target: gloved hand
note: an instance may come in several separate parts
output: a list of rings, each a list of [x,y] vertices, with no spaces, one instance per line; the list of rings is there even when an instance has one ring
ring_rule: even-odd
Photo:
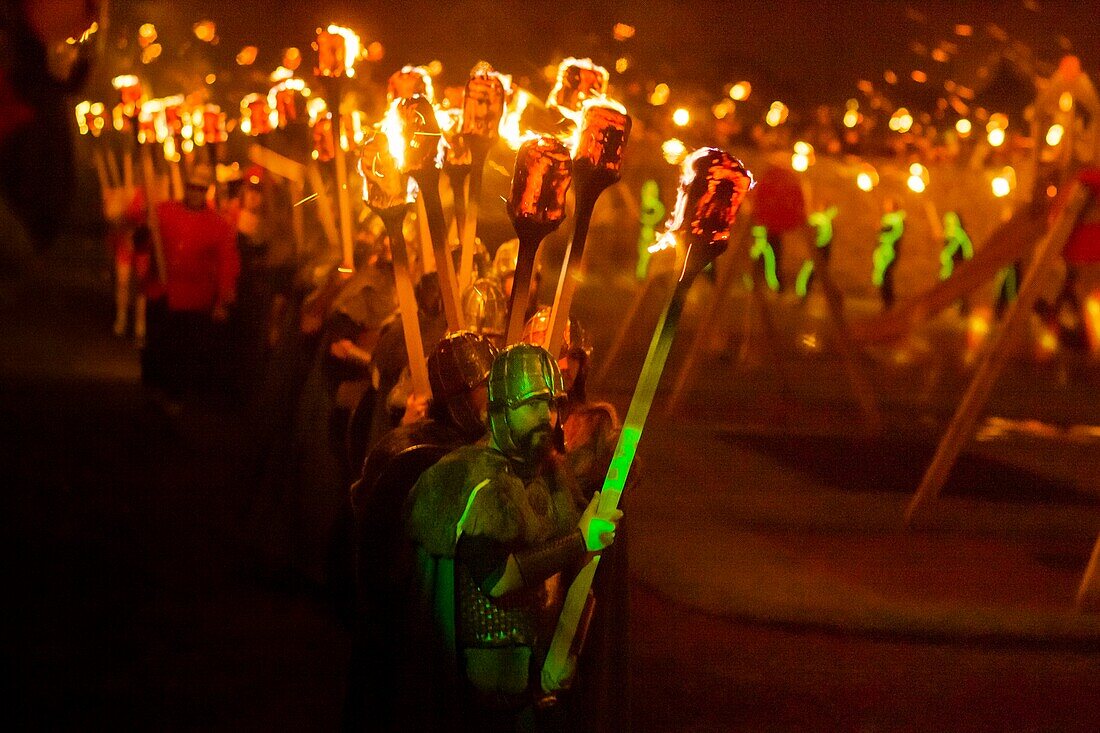
[[[599,552],[611,545],[614,540],[617,523],[623,517],[623,512],[617,508],[608,514],[602,515],[597,512],[600,498],[600,492],[595,492],[589,504],[583,513],[577,525],[581,532],[585,542],[586,548],[589,552]]]

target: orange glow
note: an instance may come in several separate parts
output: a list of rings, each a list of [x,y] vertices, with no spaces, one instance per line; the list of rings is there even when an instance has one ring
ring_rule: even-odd
[[[606,94],[610,73],[603,67],[596,64],[590,59],[565,58],[558,66],[555,83],[547,100],[547,108],[556,109],[564,116],[575,121],[584,101],[593,97],[601,97]]]
[[[743,101],[749,98],[753,86],[747,81],[740,81],[732,86],[729,93],[730,98],[735,101]]]
[[[623,23],[616,23],[613,28],[613,35],[616,41],[625,41],[634,37],[636,30],[633,26]]]
[[[193,31],[196,37],[201,41],[209,43],[213,41],[216,37],[216,25],[213,21],[205,20],[194,24]]]
[[[1084,318],[1090,353],[1096,354],[1100,349],[1100,298],[1095,294],[1091,294],[1085,299]]]
[[[300,50],[295,47],[290,47],[284,50],[282,61],[282,66],[292,71],[296,70],[300,65],[302,58]]]
[[[500,136],[513,151],[518,150],[530,133],[521,129],[521,118],[532,97],[530,93],[518,87],[513,87],[505,112],[501,120],[499,131]]]
[[[313,45],[319,55],[315,75],[329,78],[354,77],[355,73],[354,65],[361,55],[361,42],[359,37],[353,30],[330,23],[325,30],[318,29],[316,39]]]
[[[254,63],[258,54],[258,47],[249,45],[242,48],[236,56],[236,64],[243,66],[248,66]]]
[[[659,106],[664,105],[668,101],[670,93],[670,89],[668,85],[664,83],[658,83],[655,87],[649,98],[650,105]]]
[[[967,320],[967,350],[972,354],[978,350],[988,335],[991,329],[991,312],[986,308],[981,308],[972,313]]]
[[[919,83],[923,83],[927,82],[928,78],[927,74],[920,70],[915,70],[911,73],[911,77],[913,81]]]

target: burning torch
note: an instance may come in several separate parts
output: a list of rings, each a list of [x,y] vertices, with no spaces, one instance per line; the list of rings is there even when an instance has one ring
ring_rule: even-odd
[[[439,191],[440,170],[443,156],[442,136],[433,106],[428,98],[418,93],[411,97],[395,100],[391,106],[390,119],[391,127],[395,116],[400,123],[399,134],[405,148],[394,156],[400,163],[400,170],[414,179],[419,189],[438,271],[445,315],[449,330],[459,330],[463,327],[461,307],[453,263],[447,248],[445,223]]]
[[[409,365],[413,391],[418,396],[430,398],[431,394],[418,315],[418,307],[411,278],[406,244],[403,233],[403,225],[411,200],[411,192],[408,177],[402,174],[390,149],[390,142],[385,133],[378,131],[359,150],[359,171],[363,179],[363,200],[382,220],[390,239],[397,295]]]
[[[333,117],[335,165],[343,258],[341,270],[349,273],[354,269],[352,227],[349,194],[347,188],[347,165],[345,151],[338,136],[343,127],[342,113],[341,109],[343,96],[342,79],[355,76],[354,64],[360,56],[361,46],[359,36],[347,28],[331,24],[325,30],[319,29],[314,46],[319,54],[315,75],[331,82],[329,93],[332,98]]]
[[[583,103],[589,99],[601,97],[606,94],[610,73],[603,67],[596,64],[589,59],[567,58],[559,64],[555,85],[547,100],[547,108],[556,109],[562,116],[575,122],[578,120]]]
[[[464,219],[460,237],[462,246],[459,277],[459,281],[464,288],[471,280],[472,266],[484,166],[489,150],[498,137],[508,91],[508,79],[497,72],[486,62],[480,62],[472,70],[464,90],[461,133],[460,138],[463,145],[470,150],[469,186]],[[461,186],[456,192],[456,201],[461,194]]]
[[[601,193],[620,179],[624,151],[631,126],[631,119],[620,104],[606,98],[593,98],[582,104],[581,121],[577,129],[573,154],[573,176],[576,200],[574,234],[567,247],[551,312],[545,347],[553,354],[558,354],[568,322],[572,298],[580,279],[580,265],[594,206]]]
[[[519,249],[509,308],[509,316],[505,344],[515,344],[521,337],[530,296],[534,264],[539,246],[545,237],[558,228],[566,214],[566,194],[571,183],[573,163],[568,148],[557,138],[551,135],[541,135],[530,138],[521,145],[517,153],[507,210],[519,239]]]
[[[685,160],[674,213],[660,242],[666,247],[676,247],[678,279],[658,323],[636,386],[600,495],[598,515],[605,516],[617,508],[672,343],[687,294],[696,276],[727,248],[731,226],[743,198],[753,184],[752,175],[740,161],[718,148],[700,148]],[[571,585],[542,670],[542,688],[549,693],[558,688],[572,666],[571,648],[599,560],[598,554],[581,571]]]

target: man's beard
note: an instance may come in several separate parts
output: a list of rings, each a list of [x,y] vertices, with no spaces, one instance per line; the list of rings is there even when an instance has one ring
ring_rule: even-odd
[[[549,425],[537,427],[520,437],[516,443],[525,464],[533,468],[546,464],[556,452],[553,427]]]

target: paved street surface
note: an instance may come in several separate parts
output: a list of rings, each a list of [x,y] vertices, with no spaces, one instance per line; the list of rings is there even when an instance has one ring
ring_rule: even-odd
[[[902,512],[964,387],[967,372],[936,350],[962,338],[947,324],[899,352],[874,351],[862,359],[883,406],[885,432],[864,432],[836,353],[800,348],[809,317],[777,302],[787,375],[780,380],[756,334],[743,349],[744,298],[730,306],[730,342],[703,357],[679,410],[665,415],[659,398],[640,453],[642,484],[624,500],[631,527],[632,726],[639,731],[1095,731],[1100,697],[1100,618],[1075,612],[1073,597],[1100,526],[1100,458],[1088,431],[1064,429],[1100,422],[1097,376],[1081,360],[1015,365],[995,394],[989,414],[1059,428],[1004,435],[970,445],[936,505],[915,529],[903,528]],[[179,416],[166,416],[151,405],[139,386],[136,350],[110,335],[110,291],[92,252],[42,263],[23,259],[0,270],[0,460],[8,473],[3,510],[11,623],[6,624],[15,729],[330,730],[338,728],[350,636],[323,593],[302,580],[264,570],[244,530],[253,497],[239,477],[249,430],[233,407],[187,403]],[[583,290],[577,304],[602,347],[608,343],[633,292],[620,282]],[[601,388],[624,409],[656,311],[643,315],[632,343]],[[705,284],[689,307],[667,374],[675,374],[707,300]]]

